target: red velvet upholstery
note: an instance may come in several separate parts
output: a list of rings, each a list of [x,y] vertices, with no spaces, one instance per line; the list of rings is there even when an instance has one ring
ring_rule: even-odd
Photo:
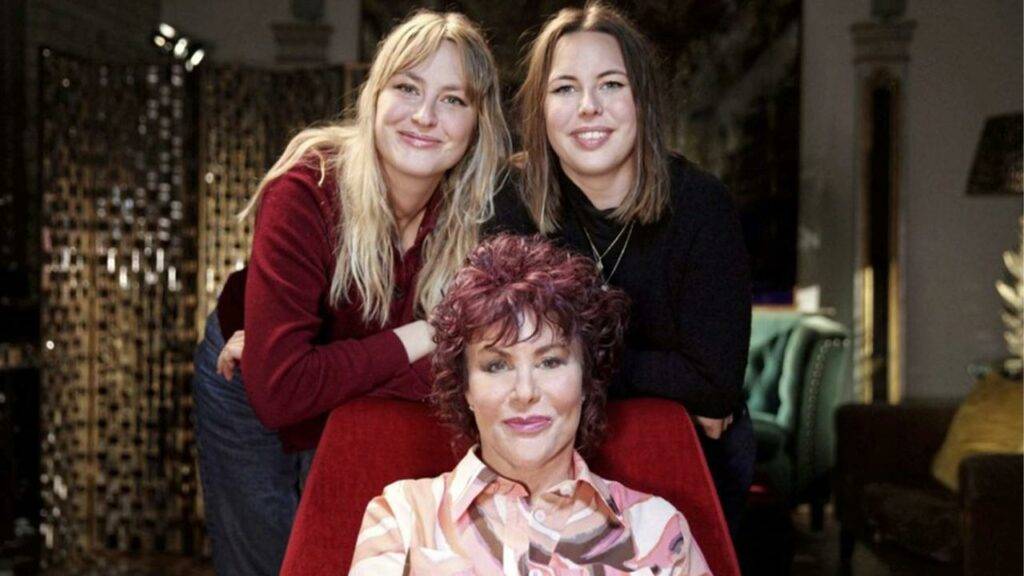
[[[292,531],[281,573],[285,576],[339,575],[347,573],[365,505],[389,483],[400,479],[436,476],[455,467],[467,447],[452,448],[451,435],[432,415],[428,407],[419,403],[364,398],[335,409],[321,438]],[[598,453],[588,458],[588,465],[601,476],[621,482],[631,488],[665,497],[683,512],[715,576],[739,576],[739,568],[700,445],[687,413],[681,405],[666,400],[635,399],[610,403],[608,437]]]

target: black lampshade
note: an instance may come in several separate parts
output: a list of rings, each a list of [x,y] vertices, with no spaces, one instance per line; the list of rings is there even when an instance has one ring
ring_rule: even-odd
[[[1022,159],[1022,126],[1024,126],[1024,115],[1020,112],[990,117],[986,121],[982,136],[976,151],[967,189],[967,195],[1020,194],[1024,191]]]

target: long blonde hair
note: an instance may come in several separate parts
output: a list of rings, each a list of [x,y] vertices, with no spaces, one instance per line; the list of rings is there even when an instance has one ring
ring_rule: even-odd
[[[522,150],[514,159],[515,164],[522,166],[524,203],[541,233],[551,233],[559,227],[561,194],[556,173],[557,158],[548,141],[544,109],[549,75],[556,46],[561,38],[571,33],[589,31],[609,34],[616,39],[620,47],[633,94],[637,113],[636,154],[636,180],[633,188],[611,215],[622,224],[637,219],[642,225],[657,221],[669,207],[668,152],[663,132],[662,92],[657,84],[655,50],[634,24],[614,9],[598,1],[591,0],[582,8],[565,8],[549,19],[531,44],[524,60],[527,75],[516,96],[516,105],[521,124]]]
[[[423,245],[422,265],[415,291],[418,314],[431,310],[441,299],[445,287],[478,240],[480,224],[493,216],[492,192],[500,186],[510,142],[501,107],[497,68],[482,32],[465,15],[420,10],[396,27],[381,43],[357,102],[355,121],[305,130],[296,136],[262,180],[242,217],[254,212],[267,185],[301,162],[319,162],[322,175],[331,174],[335,179],[341,216],[337,229],[337,259],[330,289],[330,303],[335,306],[347,300],[353,288],[362,303],[363,321],[387,324],[394,288],[393,268],[398,232],[378,157],[374,128],[378,96],[394,75],[416,66],[436,52],[443,42],[451,41],[460,54],[470,102],[478,112],[475,138],[460,161],[444,177],[437,193],[442,194],[435,228]]]

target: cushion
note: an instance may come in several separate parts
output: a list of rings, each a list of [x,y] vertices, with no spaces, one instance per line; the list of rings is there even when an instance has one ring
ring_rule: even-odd
[[[775,459],[784,449],[788,436],[788,432],[775,423],[771,416],[752,411],[750,411],[756,442],[756,461],[760,463]]]
[[[932,472],[938,481],[952,490],[959,490],[959,467],[962,460],[969,456],[986,453],[1024,453],[1024,414],[1022,410],[1024,391],[1020,382],[1008,380],[993,372],[979,380],[958,409],[947,433],[944,443],[933,460]]]
[[[785,349],[790,332],[782,332],[767,340],[759,345],[752,346],[749,353],[744,382],[744,390],[748,407],[753,410],[774,415],[778,410],[781,402],[779,396],[779,381],[782,372]]]
[[[909,487],[886,483],[872,483],[865,486],[863,496],[865,517],[877,543],[895,544],[907,550],[941,562],[957,562],[962,558],[963,548],[961,537],[961,526],[962,520],[957,499],[937,486],[931,490],[919,487]]]

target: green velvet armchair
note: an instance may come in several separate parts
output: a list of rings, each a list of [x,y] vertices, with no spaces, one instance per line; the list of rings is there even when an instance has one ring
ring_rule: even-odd
[[[847,330],[841,325],[821,315],[775,310],[754,310],[750,351],[744,386],[748,407],[752,418],[757,444],[756,486],[789,505],[811,502],[815,527],[820,527],[825,503],[829,497],[829,474],[834,462],[833,414],[839,402],[845,380],[849,341]]]

